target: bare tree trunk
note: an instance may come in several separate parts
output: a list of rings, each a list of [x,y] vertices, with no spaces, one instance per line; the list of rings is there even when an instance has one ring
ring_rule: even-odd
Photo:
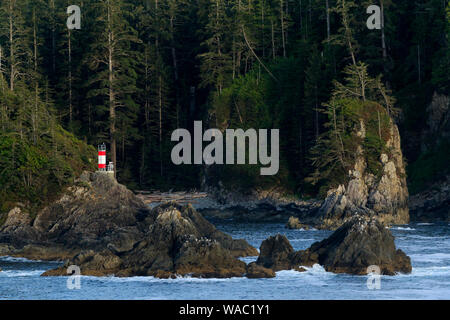
[[[383,0],[380,0],[381,14],[381,37],[382,45],[383,63],[383,67],[385,76],[387,76],[389,71],[388,68],[387,61],[388,57],[387,52],[387,48],[385,38],[385,26],[384,9],[384,5]],[[386,82],[386,88],[390,90],[390,83],[387,79]]]
[[[150,70],[148,53],[148,49],[146,49],[145,56],[145,94],[146,92],[145,99],[145,107],[144,105],[145,111],[145,123],[146,131],[147,133],[149,129],[150,119],[150,101],[148,93],[150,92]]]
[[[330,38],[330,17],[329,4],[329,0],[326,0],[326,13],[327,29],[327,40],[331,39]]]
[[[38,55],[37,50],[37,38],[36,13],[34,8],[33,11],[33,45],[34,67],[34,73],[33,77],[35,82],[35,106],[34,115],[32,115],[33,131],[33,141],[35,145],[37,144],[38,116],[38,86],[37,71],[38,63],[37,59]]]
[[[271,31],[272,47],[272,56],[274,60],[276,56],[275,49],[275,45],[274,24],[272,20],[271,23]]]
[[[385,63],[387,59],[387,51],[385,39],[385,32],[384,13],[384,7],[383,0],[380,0],[381,14],[381,27],[382,39],[382,43],[383,59]]]
[[[315,88],[315,141],[317,142],[319,138],[319,119],[318,106],[319,108],[318,99],[318,88],[316,83]]]
[[[52,18],[51,33],[52,31],[52,66],[53,76],[55,75],[56,71],[56,51],[55,24],[55,19],[54,21],[55,13],[55,4],[54,0],[51,0]]]
[[[2,47],[0,44],[0,74],[3,75],[2,60]]]
[[[163,176],[163,168],[162,149],[162,77],[160,74],[159,79],[159,125],[159,142],[160,162],[160,175]]]
[[[236,76],[236,44],[235,37],[233,34],[232,47],[232,79],[234,80]]]
[[[176,52],[174,36],[175,32],[174,30],[175,8],[172,8],[170,19],[171,37],[171,48],[172,58],[174,73],[174,78],[176,86],[175,87],[176,109],[176,124],[177,128],[180,127],[180,96],[178,80],[179,79],[178,68],[178,64]]]
[[[265,20],[265,16],[264,7],[265,3],[264,0],[262,0],[261,11],[261,35],[262,53],[264,59],[265,57],[265,47],[264,36]]]
[[[38,57],[37,48],[37,32],[36,13],[34,8],[33,10],[33,46],[34,66],[35,78],[37,75],[38,60],[37,55]]]
[[[283,57],[286,57],[286,47],[285,38],[284,13],[284,7],[283,0],[280,0],[280,19],[281,27],[282,39],[283,53]]]
[[[170,18],[170,23],[172,38],[172,45],[171,49],[173,65],[174,69],[174,75],[175,81],[178,81],[178,68],[176,51],[175,47],[174,34],[174,17],[172,12],[172,16]]]
[[[114,47],[113,43],[114,39],[114,34],[112,30],[112,19],[111,14],[110,1],[108,1],[108,11],[107,15],[108,23],[108,68],[109,76],[108,80],[109,90],[109,99],[110,133],[111,155],[112,162],[114,163],[114,176],[116,176],[117,161],[116,136],[116,109],[115,94],[113,85],[114,77],[113,70],[114,72],[113,63],[114,63],[113,58]]]
[[[73,125],[72,124],[73,118],[73,99],[72,94],[73,96],[72,87],[72,54],[71,35],[71,31],[72,30],[68,29],[68,72],[69,92],[69,126]]]
[[[10,55],[10,90],[13,91],[14,89],[14,83],[16,71],[15,68],[15,60],[14,43],[13,20],[13,16],[14,2],[15,1],[11,0],[9,2],[9,33]]]

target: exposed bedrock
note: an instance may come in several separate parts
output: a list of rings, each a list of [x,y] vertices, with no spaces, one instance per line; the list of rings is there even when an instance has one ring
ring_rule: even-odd
[[[349,182],[345,185],[341,185],[337,188],[330,190],[318,213],[318,228],[336,229],[355,215],[362,215],[375,218],[385,225],[409,223],[408,194],[405,171],[400,143],[400,137],[397,126],[391,122],[390,129],[390,137],[386,143],[386,148],[390,152],[380,154],[379,159],[381,167],[380,177],[368,172],[364,151],[360,145],[358,149],[353,169],[349,171]],[[366,134],[364,124],[361,120],[358,136],[364,138]]]
[[[291,229],[298,229],[309,230],[310,228],[310,226],[306,224],[301,223],[298,217],[291,216],[288,221],[286,225],[286,228]]]
[[[82,252],[66,263],[63,267],[47,272],[43,275],[65,275],[68,266],[73,265],[79,266],[83,275],[103,276],[107,275],[126,276],[153,276],[162,278],[173,277],[179,275],[188,275],[196,277],[213,277],[217,278],[230,277],[240,277],[246,275],[246,264],[238,259],[237,256],[246,255],[257,255],[257,251],[242,240],[234,240],[216,229],[190,206],[179,206],[173,203],[169,203],[153,209],[146,219],[150,219],[147,232],[142,240],[134,244],[133,248],[125,252],[116,250],[111,246],[100,252],[91,250]]]
[[[244,240],[234,240],[228,235],[218,230],[189,205],[181,206],[175,203],[163,204],[151,210],[127,188],[117,183],[115,179],[101,173],[85,173],[61,198],[38,213],[34,220],[19,207],[10,211],[5,223],[0,229],[0,254],[45,260],[65,260],[69,264],[79,265],[83,274],[102,275],[116,274],[121,276],[142,275],[151,275],[162,277],[190,274],[194,276],[215,277],[242,276],[246,274],[246,264],[238,259],[239,256],[255,256],[259,253]],[[66,274],[65,267],[47,272],[48,275]]]
[[[308,249],[295,252],[285,236],[279,235],[264,240],[261,246],[260,253],[257,264],[275,270],[299,269],[303,266],[308,267],[318,264],[324,267],[326,271],[337,273],[346,273],[360,275],[367,274],[367,267],[374,265],[379,267],[382,274],[391,275],[398,273],[410,273],[412,269],[409,257],[401,250],[395,248],[394,238],[388,229],[376,219],[362,216],[355,216],[339,228],[327,239],[315,243]]]
[[[83,173],[73,186],[69,188],[65,194],[38,213],[34,220],[20,208],[15,208],[9,212],[6,222],[0,229],[0,243],[6,243],[18,249],[16,253],[22,252],[25,257],[33,258],[37,255],[44,259],[66,258],[83,249],[101,250],[110,244],[121,250],[129,250],[142,236],[145,227],[141,220],[150,212],[145,205],[128,189],[109,176],[101,173]]]

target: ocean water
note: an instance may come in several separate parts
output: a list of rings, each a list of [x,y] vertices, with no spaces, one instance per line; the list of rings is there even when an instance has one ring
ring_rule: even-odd
[[[80,289],[68,289],[67,284],[68,277],[39,277],[45,271],[56,267],[61,264],[56,262],[32,261],[20,258],[0,257],[0,295],[0,299],[450,299],[450,223],[417,223],[404,226],[398,226],[391,229],[396,238],[396,245],[412,258],[413,271],[410,275],[381,276],[381,289],[369,290],[367,286],[368,276],[357,276],[329,273],[317,265],[302,273],[291,271],[279,271],[274,279],[252,279],[242,278],[220,279],[201,279],[188,277],[173,279],[158,279],[151,277],[118,278],[114,277],[80,277]],[[295,249],[305,249],[314,242],[328,237],[331,231],[309,230],[286,230],[282,224],[265,223],[251,224],[221,223],[215,226],[236,238],[243,238],[258,249],[263,240],[269,236],[279,233],[286,235]],[[254,261],[256,257],[242,258],[246,262]]]

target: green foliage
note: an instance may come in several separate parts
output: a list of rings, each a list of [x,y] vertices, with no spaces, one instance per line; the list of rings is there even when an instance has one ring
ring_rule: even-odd
[[[450,142],[448,139],[442,141],[434,148],[420,155],[420,157],[412,164],[408,166],[407,171],[409,179],[409,190],[412,195],[424,190],[433,183],[437,182],[450,173],[450,168],[447,161],[450,159]]]
[[[348,171],[352,170],[357,157],[361,151],[367,166],[368,172],[380,178],[382,166],[379,160],[381,153],[389,153],[386,144],[390,137],[390,127],[392,122],[387,107],[390,106],[392,112],[392,98],[386,95],[386,90],[379,80],[368,77],[365,64],[357,64],[346,69],[345,85],[335,81],[335,87],[330,102],[326,104],[324,112],[328,119],[324,126],[329,129],[321,135],[317,144],[311,149],[313,163],[316,169],[312,175],[308,177],[306,181],[319,186],[319,190],[323,192],[331,187],[335,187],[346,182],[348,178]],[[369,98],[376,99],[380,101],[365,100]],[[380,104],[385,102],[385,108]]]
[[[58,137],[59,125],[90,145],[108,141],[108,158],[112,144],[116,144],[118,179],[131,187],[163,189],[200,187],[204,169],[200,166],[173,166],[170,159],[171,146],[170,135],[175,128],[191,128],[195,119],[219,128],[280,128],[281,166],[277,180],[268,183],[283,185],[293,193],[311,197],[325,186],[322,182],[313,186],[303,181],[316,169],[309,159],[311,149],[325,140],[328,147],[322,149],[323,158],[338,159],[322,169],[332,185],[345,179],[346,173],[339,159],[350,159],[351,154],[341,151],[342,147],[352,149],[351,131],[360,125],[351,118],[364,117],[368,131],[363,143],[367,154],[378,154],[384,147],[377,128],[389,117],[393,117],[400,126],[406,156],[413,164],[419,154],[414,139],[426,125],[427,107],[435,90],[445,94],[449,91],[450,56],[448,47],[450,10],[447,0],[383,0],[385,29],[368,31],[366,9],[373,1],[337,0],[322,1],[254,0],[63,0],[2,0],[0,4],[0,85],[2,106],[22,106],[2,108],[2,143],[28,155],[22,158],[33,163],[29,168],[12,167],[11,187],[25,183],[22,176],[58,167],[49,177],[55,181],[66,181],[78,164],[55,158],[47,147],[56,140],[64,140],[51,147],[58,150],[71,139],[62,134]],[[232,174],[224,169],[223,180],[234,180],[245,185],[267,183],[254,173],[259,169],[243,166]],[[66,7],[73,4],[81,6],[82,30],[67,31],[66,22]],[[335,123],[343,142],[334,135],[323,135],[331,130],[329,114],[318,111],[328,101],[328,112],[332,105],[343,120]],[[368,157],[369,171],[379,172],[379,161]],[[79,159],[87,164],[89,157],[84,149]],[[113,60],[110,71],[109,49]],[[366,84],[364,89],[359,88],[362,80]],[[382,33],[387,46],[382,47]],[[364,110],[374,113],[367,117]]]
[[[33,113],[26,104],[27,99],[22,96],[29,94],[23,89],[14,93],[8,89],[2,89],[0,93],[0,140],[0,204],[1,212],[5,212],[17,202],[24,204],[29,209],[38,208],[56,198],[66,186],[72,183],[77,176],[84,170],[93,170],[95,166],[95,149],[79,140],[72,134],[62,129],[48,109],[38,100],[36,105],[42,108]],[[24,130],[23,124],[29,121],[35,121],[35,117],[41,117],[40,123],[36,125],[36,130]]]

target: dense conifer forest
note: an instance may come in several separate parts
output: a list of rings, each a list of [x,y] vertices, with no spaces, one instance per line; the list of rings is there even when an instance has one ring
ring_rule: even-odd
[[[365,116],[371,124],[365,143],[370,170],[377,175],[377,163],[370,157],[384,147],[384,131],[391,117],[400,127],[411,192],[417,192],[448,170],[449,142],[444,140],[424,153],[415,142],[426,125],[427,110],[434,93],[448,95],[450,91],[450,4],[445,0],[78,0],[0,0],[0,213],[18,201],[30,206],[39,206],[52,198],[84,170],[96,168],[96,145],[105,142],[108,146],[108,160],[116,163],[118,180],[133,189],[183,189],[200,188],[203,181],[219,181],[231,188],[249,188],[279,185],[288,193],[306,197],[316,197],[344,179],[353,153],[354,144],[348,133],[352,123]],[[274,177],[260,177],[258,168],[249,165],[216,167],[206,170],[204,166],[175,166],[171,161],[171,132],[178,128],[192,129],[194,120],[202,120],[204,125],[213,128],[280,128],[280,172]],[[368,29],[366,8],[373,4],[379,5],[382,10],[382,29]],[[81,10],[81,29],[67,28],[67,7],[77,5]],[[368,85],[360,90],[361,82]]]

